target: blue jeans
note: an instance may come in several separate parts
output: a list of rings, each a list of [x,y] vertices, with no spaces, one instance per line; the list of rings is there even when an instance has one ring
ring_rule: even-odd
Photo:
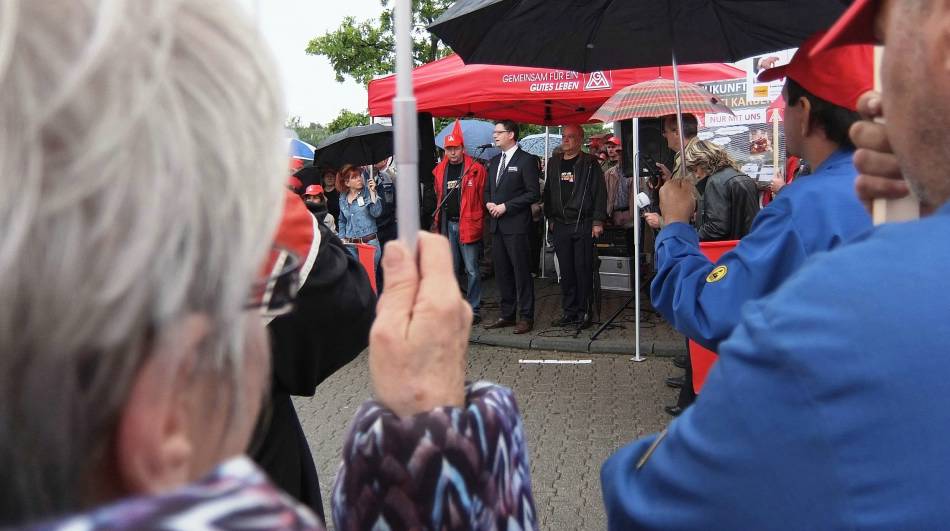
[[[448,237],[453,256],[453,262],[456,273],[463,268],[467,277],[467,300],[471,306],[474,315],[479,315],[481,302],[481,291],[479,261],[482,249],[482,242],[464,244],[460,243],[459,236],[459,222],[448,221]]]

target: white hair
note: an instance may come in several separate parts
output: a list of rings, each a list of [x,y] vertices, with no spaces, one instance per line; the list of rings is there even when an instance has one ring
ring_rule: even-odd
[[[223,0],[0,0],[0,335],[0,525],[77,508],[89,494],[81,484],[106,451],[134,375],[150,352],[149,346],[182,317],[194,311],[209,316],[214,330],[204,349],[206,365],[233,379],[242,366],[243,304],[270,242],[279,214],[287,156],[282,124],[284,114],[272,60],[256,30],[234,2]]]

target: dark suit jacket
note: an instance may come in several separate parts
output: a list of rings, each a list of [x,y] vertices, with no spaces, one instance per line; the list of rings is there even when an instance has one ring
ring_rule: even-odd
[[[487,217],[490,233],[515,234],[529,233],[532,219],[530,205],[540,200],[540,160],[535,156],[524,151],[518,147],[508,164],[496,186],[496,178],[502,154],[497,155],[490,160],[488,166],[488,177],[485,189],[485,203],[505,204],[507,212],[500,218]]]

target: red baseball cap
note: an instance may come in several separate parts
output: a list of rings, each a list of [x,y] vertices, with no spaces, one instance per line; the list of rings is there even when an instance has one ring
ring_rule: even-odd
[[[767,82],[786,77],[790,78],[814,95],[833,104],[856,111],[858,98],[864,93],[873,89],[873,45],[846,45],[828,49],[817,54],[812,51],[818,42],[826,35],[823,31],[807,39],[794,55],[789,64],[765,70],[758,77],[758,81]]]
[[[814,55],[823,52],[828,49],[853,44],[877,44],[877,39],[874,33],[874,22],[879,9],[879,0],[855,0],[849,7],[816,44],[810,54]]]
[[[314,184],[307,187],[305,191],[304,195],[319,195],[324,193],[324,190],[322,186],[318,184]]]
[[[464,144],[464,140],[460,122],[459,120],[456,120],[454,125],[453,130],[450,134],[445,137],[444,142],[444,147],[459,147]]]
[[[615,136],[610,136],[606,141],[617,146],[621,146],[622,145],[619,139]]]

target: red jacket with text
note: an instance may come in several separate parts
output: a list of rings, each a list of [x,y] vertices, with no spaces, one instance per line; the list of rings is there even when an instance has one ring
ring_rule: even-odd
[[[461,243],[475,243],[482,239],[484,224],[484,217],[487,211],[483,202],[487,175],[487,169],[468,154],[464,154],[462,176],[460,180],[461,194],[461,200],[459,224],[459,238]],[[434,181],[434,187],[437,199],[436,204],[441,205],[444,198],[444,185],[446,169],[448,165],[448,158],[444,157],[442,161],[433,169]],[[442,225],[443,217],[441,213],[444,207],[436,211],[433,221],[433,226],[441,233],[447,233]],[[453,196],[449,201],[456,200]]]

